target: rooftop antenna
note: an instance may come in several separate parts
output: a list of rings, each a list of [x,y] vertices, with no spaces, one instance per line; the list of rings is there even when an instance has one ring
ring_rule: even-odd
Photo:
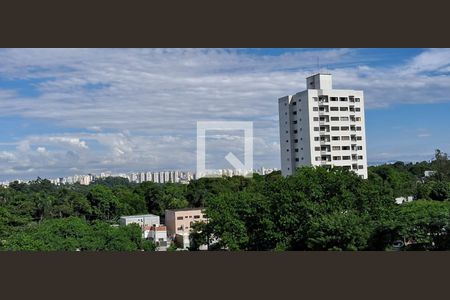
[[[320,59],[321,58],[317,57],[317,72],[320,73]]]

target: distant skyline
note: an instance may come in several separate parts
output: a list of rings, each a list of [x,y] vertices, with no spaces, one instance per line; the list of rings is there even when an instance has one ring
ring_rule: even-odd
[[[305,78],[319,71],[332,73],[335,89],[364,89],[366,105],[366,130],[369,163],[393,161],[419,161],[432,159],[436,148],[450,153],[450,77],[450,49],[0,49],[0,181],[15,179],[32,179],[38,176],[50,178],[107,171],[119,173],[142,170],[195,170],[196,148],[196,121],[254,121],[254,166],[280,167],[278,132],[278,98],[305,90]],[[241,147],[242,137],[238,134],[225,135],[221,132],[207,137],[207,161],[217,168],[231,168],[223,158],[224,153]]]

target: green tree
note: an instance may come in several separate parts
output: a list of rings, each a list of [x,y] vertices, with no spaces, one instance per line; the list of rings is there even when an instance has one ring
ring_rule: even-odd
[[[109,188],[105,186],[101,185],[95,185],[90,191],[87,196],[88,201],[89,201],[92,208],[92,213],[90,217],[92,219],[98,219],[102,220],[111,221],[117,219],[121,213],[123,207],[117,198]]]
[[[448,250],[449,243],[450,221],[450,201],[442,201],[419,200],[401,205],[398,216],[399,230],[398,234],[405,243],[408,244],[410,249],[427,250]]]

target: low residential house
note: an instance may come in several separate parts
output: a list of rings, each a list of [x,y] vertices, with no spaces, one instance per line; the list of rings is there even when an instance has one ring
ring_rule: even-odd
[[[154,241],[157,247],[166,247],[167,245],[167,227],[163,225],[155,225],[153,226],[146,226],[144,229],[146,233],[148,239]]]
[[[196,222],[208,222],[203,208],[186,208],[184,209],[171,209],[165,211],[165,221],[169,238],[174,241],[180,247],[185,248],[189,247],[190,241],[189,237],[192,230],[192,225]]]
[[[424,177],[429,177],[435,175],[436,173],[435,171],[427,170],[428,171],[424,171]]]
[[[119,222],[120,226],[125,226],[131,224],[137,224],[141,227],[143,234],[143,238],[148,238],[149,232],[150,231],[145,229],[150,227],[153,226],[159,226],[160,224],[160,217],[156,215],[151,214],[148,214],[144,215],[138,215],[124,216],[120,217]]]
[[[413,196],[409,196],[407,197],[399,197],[395,198],[395,201],[397,204],[401,204],[413,201],[414,197]]]

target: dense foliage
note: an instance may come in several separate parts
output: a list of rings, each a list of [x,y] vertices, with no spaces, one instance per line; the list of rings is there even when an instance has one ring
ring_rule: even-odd
[[[301,168],[292,176],[285,178],[278,171],[264,176],[255,175],[251,178],[236,177],[206,178],[192,181],[187,185],[181,184],[131,183],[122,178],[108,178],[99,180],[88,186],[74,185],[54,186],[47,180],[38,179],[28,184],[14,182],[7,188],[0,188],[0,250],[116,250],[121,251],[152,250],[154,245],[141,239],[140,229],[136,226],[119,227],[113,226],[121,215],[151,213],[163,216],[166,208],[205,207],[210,222],[195,225],[191,250],[196,250],[200,245],[209,244],[209,249],[250,250],[384,250],[394,249],[415,250],[450,250],[450,162],[446,154],[437,149],[435,158],[432,162],[408,163],[399,162],[369,168],[369,180],[362,180],[352,172],[339,168]],[[414,196],[414,202],[397,205],[394,198]],[[432,176],[424,177],[424,171],[436,171]]]

